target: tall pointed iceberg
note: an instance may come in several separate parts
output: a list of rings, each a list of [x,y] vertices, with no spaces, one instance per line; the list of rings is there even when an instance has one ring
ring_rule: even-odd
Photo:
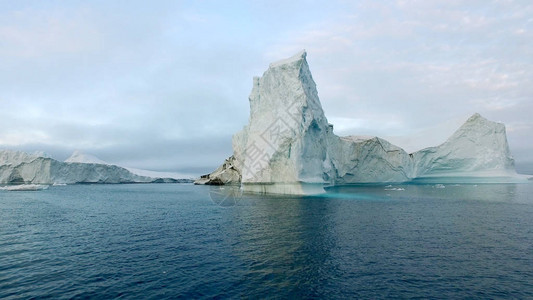
[[[240,132],[235,135],[233,140],[234,156],[242,175],[241,179],[243,190],[263,192],[298,194],[312,192],[315,188],[322,189],[323,184],[328,182],[329,160],[327,153],[328,124],[319,100],[317,90],[306,60],[306,52],[303,51],[290,58],[271,64],[263,76],[254,78],[252,91],[249,98],[250,104],[250,115],[249,124]]]

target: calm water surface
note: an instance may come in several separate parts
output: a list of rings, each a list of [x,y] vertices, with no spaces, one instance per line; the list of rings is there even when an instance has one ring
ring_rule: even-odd
[[[422,298],[533,298],[533,183],[492,185],[414,185],[338,187],[319,197],[269,197],[240,194],[228,187],[224,188],[178,184],[53,186],[46,190],[33,192],[16,192],[0,191],[0,298],[101,298],[148,299],[177,298]]]

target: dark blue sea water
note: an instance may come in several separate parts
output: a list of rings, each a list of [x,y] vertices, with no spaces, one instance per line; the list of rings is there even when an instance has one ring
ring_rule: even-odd
[[[176,298],[494,298],[533,298],[533,183],[491,185],[415,185],[338,187],[319,197],[269,197],[239,194],[228,188],[176,184],[55,186],[43,191],[25,192],[0,191],[0,299],[50,298],[151,299]]]

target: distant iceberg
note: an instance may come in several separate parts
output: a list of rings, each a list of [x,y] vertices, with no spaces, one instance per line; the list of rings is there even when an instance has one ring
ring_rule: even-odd
[[[323,186],[363,183],[404,182],[430,180],[443,177],[448,181],[483,182],[495,181],[506,182],[522,182],[527,178],[516,174],[514,162],[509,150],[504,125],[489,121],[476,113],[442,145],[421,150],[411,154],[379,137],[356,136],[340,137],[333,134],[333,125],[329,124],[324,114],[306,58],[306,52],[302,51],[294,56],[271,64],[262,77],[255,77],[249,98],[250,108],[249,124],[233,136],[233,154],[219,168],[197,180],[195,184],[239,184],[244,191],[285,194],[312,194],[324,192]]]
[[[29,154],[24,152],[7,150],[0,150],[0,184],[17,185],[38,184],[42,185],[86,183],[140,183],[163,182],[190,182],[190,179],[177,179],[166,177],[139,175],[119,166],[108,164],[94,157],[76,152],[65,162],[61,162],[51,158],[42,156],[38,154]],[[150,175],[156,175],[155,172]]]

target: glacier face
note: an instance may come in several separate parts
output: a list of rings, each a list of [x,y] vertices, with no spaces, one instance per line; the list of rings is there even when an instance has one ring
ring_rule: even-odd
[[[332,136],[330,144],[330,155],[335,172],[334,177],[333,184],[371,183],[382,182],[404,182],[411,179],[413,170],[413,163],[411,157],[402,149],[378,137],[362,137],[354,136],[342,137]]]
[[[137,175],[120,166],[97,163],[77,162],[61,162],[51,158],[17,151],[3,150],[0,153],[0,184],[64,184],[87,183],[139,183],[162,182],[175,182],[164,178],[157,178]]]
[[[202,177],[196,184],[240,184],[243,190],[264,193],[299,194],[320,193],[325,185],[365,183],[404,182],[419,178],[455,176],[480,177],[500,177],[515,178],[514,164],[507,142],[504,125],[486,120],[478,114],[474,115],[442,145],[421,150],[411,154],[381,138],[352,136],[340,137],[333,134],[333,125],[328,124],[319,100],[317,90],[306,60],[306,52],[303,51],[290,58],[271,64],[263,76],[254,78],[252,91],[250,95],[250,122],[232,138],[233,156],[228,159],[215,171]]]

